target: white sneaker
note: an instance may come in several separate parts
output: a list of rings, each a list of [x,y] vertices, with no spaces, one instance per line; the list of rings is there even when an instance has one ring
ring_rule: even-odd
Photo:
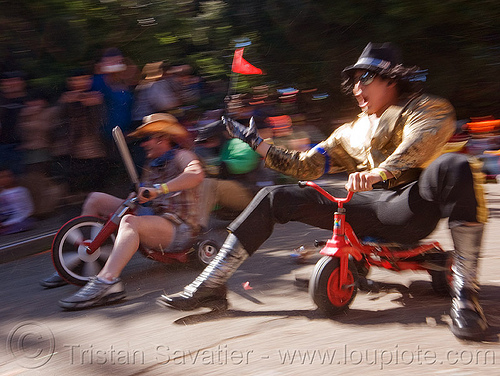
[[[121,299],[125,297],[125,293],[124,286],[120,278],[118,278],[112,282],[103,281],[96,276],[90,278],[89,282],[76,293],[69,297],[60,300],[59,305],[63,308],[71,310],[104,305]]]

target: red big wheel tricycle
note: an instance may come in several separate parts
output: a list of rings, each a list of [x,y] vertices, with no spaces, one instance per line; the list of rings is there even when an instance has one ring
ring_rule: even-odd
[[[52,248],[52,259],[58,274],[67,282],[78,285],[84,285],[88,282],[89,278],[98,274],[104,266],[111,253],[115,239],[115,235],[122,217],[128,214],[136,214],[139,205],[135,197],[124,201],[118,209],[107,220],[92,216],[79,216],[69,221],[60,228],[53,241]],[[178,262],[185,263],[194,260],[198,265],[205,268],[216,255],[222,244],[223,237],[226,233],[225,226],[210,226],[199,234],[192,246],[180,252],[166,252],[140,247],[139,251],[148,258],[167,264]],[[114,127],[113,132],[114,138],[132,182],[136,187],[136,193],[140,185],[136,170],[123,135],[119,127]]]
[[[54,238],[52,246],[52,258],[56,269],[60,276],[68,282],[77,285],[85,285],[91,277],[98,274],[103,267],[110,255],[115,239],[115,235],[122,217],[127,214],[135,214],[139,205],[135,197],[126,200],[108,220],[92,216],[79,216],[69,221],[63,225]],[[194,262],[201,267],[205,267],[217,255],[222,243],[217,240],[222,237],[217,235],[219,231],[225,236],[225,228],[221,226],[202,232],[188,249],[180,252],[164,252],[140,247],[139,251],[148,258],[165,264]]]
[[[438,242],[432,242],[410,246],[404,246],[397,244],[390,244],[363,242],[358,239],[350,225],[345,220],[346,209],[342,206],[352,198],[354,192],[349,192],[345,198],[335,198],[312,181],[298,183],[302,186],[310,186],[329,199],[338,204],[338,209],[334,215],[333,237],[326,242],[320,252],[324,256],[316,264],[309,281],[309,292],[316,305],[328,316],[333,316],[348,309],[356,295],[357,291],[359,278],[367,275],[370,267],[375,266],[394,271],[411,270],[421,270],[426,271],[431,275],[433,288],[439,295],[448,294],[451,282],[451,252],[444,251]]]

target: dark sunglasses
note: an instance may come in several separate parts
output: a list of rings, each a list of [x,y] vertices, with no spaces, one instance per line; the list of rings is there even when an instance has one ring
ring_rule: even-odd
[[[371,84],[374,80],[377,74],[369,71],[366,71],[356,79],[355,77],[354,81],[354,85],[356,85],[358,82],[364,86],[367,86]]]
[[[146,136],[145,136],[137,140],[137,143],[140,144],[144,142],[150,141],[154,136],[152,135],[148,135]]]

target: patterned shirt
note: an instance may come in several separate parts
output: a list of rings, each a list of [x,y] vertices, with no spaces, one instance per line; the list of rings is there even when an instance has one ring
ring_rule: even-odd
[[[151,201],[151,207],[155,214],[163,217],[178,225],[182,223],[188,224],[193,230],[198,231],[200,228],[200,205],[201,185],[196,186],[198,187],[175,192],[164,195],[160,195]],[[192,159],[197,159],[194,153],[184,149],[174,148],[158,158],[154,159],[144,171],[142,181],[144,186],[153,186],[153,184],[158,184],[165,183],[181,174],[185,168],[178,163],[179,157],[184,153],[192,154]]]

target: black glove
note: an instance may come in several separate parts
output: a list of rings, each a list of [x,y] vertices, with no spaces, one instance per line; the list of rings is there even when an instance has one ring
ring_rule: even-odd
[[[240,123],[235,121],[229,117],[223,116],[222,120],[225,125],[228,132],[234,138],[238,138],[242,140],[251,146],[253,150],[256,150],[258,146],[262,143],[263,139],[259,135],[253,117],[250,120],[248,127]]]

